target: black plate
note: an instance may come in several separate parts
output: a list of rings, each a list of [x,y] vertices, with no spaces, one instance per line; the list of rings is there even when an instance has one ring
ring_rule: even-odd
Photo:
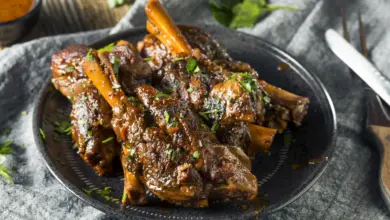
[[[34,113],[33,129],[37,146],[46,164],[55,177],[70,191],[89,204],[104,212],[121,217],[137,216],[161,219],[165,218],[174,219],[205,219],[214,218],[227,219],[246,218],[256,215],[264,215],[282,208],[296,199],[309,189],[326,169],[327,161],[323,160],[316,164],[293,169],[292,165],[313,158],[330,158],[334,148],[334,137],[336,130],[336,117],[332,102],[326,90],[317,78],[311,74],[289,55],[276,47],[256,37],[213,26],[206,26],[205,29],[224,45],[233,58],[247,62],[259,72],[261,78],[275,85],[297,94],[309,97],[311,101],[308,114],[299,130],[292,128],[293,137],[296,141],[289,146],[283,144],[283,135],[278,135],[271,149],[271,155],[257,155],[253,163],[253,173],[258,177],[260,188],[259,198],[254,202],[227,202],[212,204],[209,208],[201,209],[192,209],[172,206],[155,198],[151,195],[149,204],[145,206],[129,206],[123,207],[117,202],[107,201],[96,193],[89,196],[83,192],[82,188],[103,188],[109,185],[113,190],[113,196],[121,198],[123,182],[122,177],[99,177],[83,162],[72,148],[73,144],[69,136],[59,136],[54,134],[53,122],[60,119],[61,115],[70,113],[71,105],[69,101],[58,92],[54,90],[48,81],[40,93]],[[146,33],[144,27],[123,32],[109,37],[92,45],[92,47],[98,48],[120,39],[124,39],[134,43],[143,38]],[[282,71],[278,70],[279,65],[283,63],[288,64],[289,68]],[[46,141],[42,141],[39,129],[44,129],[46,136]]]

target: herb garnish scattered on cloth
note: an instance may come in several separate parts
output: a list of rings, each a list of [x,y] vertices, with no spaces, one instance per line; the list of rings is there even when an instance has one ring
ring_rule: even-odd
[[[284,6],[272,4],[267,3],[267,0],[210,0],[209,2],[210,8],[214,17],[217,21],[225,26],[232,28],[248,27],[252,27],[263,14],[269,12],[274,11],[279,9],[290,10],[297,10],[297,8],[288,6]]]

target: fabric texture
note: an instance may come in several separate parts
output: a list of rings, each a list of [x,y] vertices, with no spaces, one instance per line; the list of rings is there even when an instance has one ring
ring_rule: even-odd
[[[272,0],[269,2],[299,7],[299,11],[276,11],[263,18],[252,28],[246,28],[238,30],[263,38],[290,53],[309,70],[320,78],[328,90],[336,108],[338,123],[338,131],[334,156],[329,162],[328,168],[319,180],[310,190],[297,200],[281,210],[265,218],[270,219],[390,219],[390,214],[380,195],[378,184],[379,157],[377,152],[364,138],[364,111],[363,92],[361,84],[351,79],[348,68],[329,50],[325,43],[324,36],[326,29],[332,28],[341,33],[340,6],[345,8],[353,44],[359,45],[357,14],[360,10],[366,28],[369,53],[373,62],[381,72],[390,77],[388,57],[390,50],[390,32],[388,28],[390,21],[390,1],[384,0]],[[13,140],[13,155],[8,156],[4,165],[10,168],[15,167],[12,173],[15,184],[9,185],[0,179],[0,219],[110,219],[113,218],[87,205],[70,193],[53,177],[45,166],[35,146],[32,131],[32,111],[37,94],[46,79],[51,75],[50,66],[51,54],[73,43],[89,44],[106,36],[126,29],[145,25],[144,0],[137,0],[115,28],[83,33],[44,38],[13,46],[0,52],[0,132],[10,128],[11,132],[9,136],[1,136],[0,141]],[[207,0],[170,0],[163,3],[177,23],[194,24],[198,23],[217,24],[210,13]],[[27,116],[20,113],[27,110]]]

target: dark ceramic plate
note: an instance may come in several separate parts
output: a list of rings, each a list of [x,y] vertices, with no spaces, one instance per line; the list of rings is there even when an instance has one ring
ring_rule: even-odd
[[[256,37],[228,30],[220,27],[208,26],[204,28],[224,45],[233,58],[247,62],[261,74],[261,78],[275,85],[297,94],[309,97],[311,101],[308,114],[300,128],[291,128],[294,143],[284,145],[283,135],[278,135],[272,147],[270,155],[259,154],[253,162],[253,173],[258,177],[260,189],[259,198],[252,202],[223,202],[212,204],[209,208],[201,209],[195,209],[176,207],[160,201],[151,195],[147,206],[130,206],[122,207],[118,201],[107,201],[99,195],[94,193],[89,196],[83,192],[82,188],[97,188],[101,189],[109,185],[112,189],[112,196],[121,198],[123,182],[122,176],[112,177],[99,177],[77,155],[70,137],[56,135],[53,131],[54,127],[53,122],[61,119],[62,115],[70,113],[71,105],[69,101],[58,92],[54,90],[48,81],[40,93],[35,110],[33,128],[36,144],[46,164],[55,177],[70,191],[89,204],[109,214],[124,218],[137,216],[160,219],[209,219],[214,218],[225,219],[248,218],[257,215],[264,215],[282,208],[296,199],[309,189],[316,181],[326,168],[327,160],[319,160],[315,158],[330,158],[334,148],[334,137],[336,130],[336,118],[332,102],[326,90],[317,78],[311,74],[289,55],[272,45]],[[124,39],[134,43],[143,38],[146,33],[145,28],[131,30],[111,36],[90,46],[98,48],[120,39]],[[318,163],[293,169],[293,164],[304,164],[313,157]],[[46,136],[46,141],[42,141],[39,129],[44,129]],[[288,64],[288,68],[281,71],[277,69],[282,64]]]

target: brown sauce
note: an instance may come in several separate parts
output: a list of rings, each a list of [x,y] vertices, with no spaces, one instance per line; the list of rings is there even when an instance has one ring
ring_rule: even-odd
[[[22,17],[29,12],[32,7],[34,3],[34,0],[0,0],[0,22],[5,22],[14,20],[18,18]]]
[[[284,71],[288,69],[289,67],[289,65],[285,63],[281,63],[278,67],[278,71]]]

